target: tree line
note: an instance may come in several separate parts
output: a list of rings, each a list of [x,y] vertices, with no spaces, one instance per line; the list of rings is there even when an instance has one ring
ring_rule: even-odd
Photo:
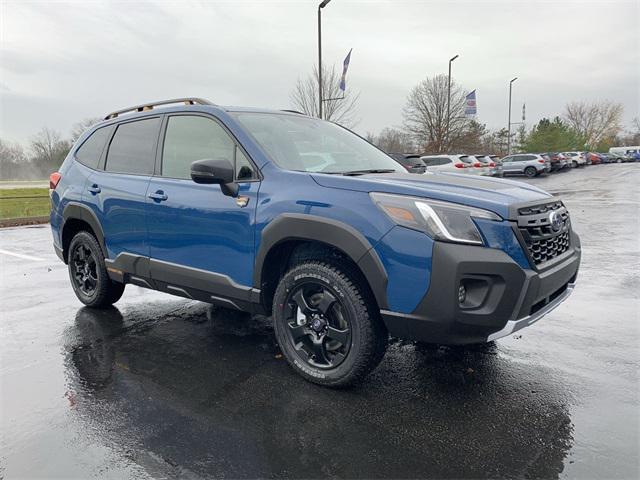
[[[640,119],[634,119],[630,128],[624,129],[622,125],[623,105],[608,101],[587,102],[583,101],[570,102],[566,105],[563,113],[551,119],[544,118],[528,129],[524,123],[517,122],[511,132],[506,128],[493,130],[464,113],[467,91],[452,78],[451,84],[450,113],[447,118],[448,75],[440,74],[424,79],[412,88],[408,94],[402,112],[403,122],[401,126],[386,127],[377,134],[367,132],[366,139],[388,153],[415,153],[426,154],[449,153],[476,153],[506,155],[509,142],[512,152],[537,152],[582,150],[595,151],[607,151],[613,145],[640,145]],[[339,76],[335,69],[324,67],[323,72],[323,84],[324,98],[331,99],[325,103],[324,118],[351,128],[358,124],[355,116],[359,94],[351,89],[344,94],[344,99],[337,99]],[[298,80],[290,99],[295,108],[309,115],[317,116],[318,94],[318,82],[317,67],[311,74]]]
[[[58,169],[74,143],[89,127],[101,120],[97,118],[89,118],[74,124],[68,137],[65,137],[58,131],[45,127],[30,138],[26,147],[16,142],[10,142],[0,138],[0,180],[31,180],[48,178],[50,174]]]
[[[367,132],[366,139],[388,153],[415,153],[426,154],[449,153],[476,153],[506,155],[509,142],[508,128],[491,130],[484,124],[464,114],[466,90],[452,79],[451,86],[450,115],[447,119],[448,76],[443,74],[426,78],[413,87],[407,96],[402,112],[403,125],[386,127],[377,134]],[[513,152],[537,152],[582,150],[606,151],[613,145],[640,145],[640,120],[636,117],[628,130],[622,127],[623,105],[605,100],[594,102],[577,101],[568,103],[562,114],[550,119],[544,118],[529,129],[522,122],[511,134],[511,144]],[[25,180],[47,178],[50,173],[58,169],[74,143],[85,130],[101,119],[88,118],[73,125],[71,132],[65,137],[60,132],[45,127],[30,138],[26,147],[0,138],[0,180],[12,179]],[[333,67],[323,67],[323,95],[324,99],[323,117],[352,129],[358,121],[356,116],[359,92],[349,89],[343,93],[339,88],[340,72]],[[296,109],[308,115],[318,116],[318,72],[315,68],[307,77],[299,78],[290,95],[290,101]]]

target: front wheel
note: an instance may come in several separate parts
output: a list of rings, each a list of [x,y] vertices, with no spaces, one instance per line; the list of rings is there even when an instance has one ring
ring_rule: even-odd
[[[340,387],[352,384],[362,379],[378,365],[385,353],[388,335],[375,305],[360,275],[346,265],[338,266],[318,261],[308,261],[293,267],[283,276],[274,295],[273,308],[274,327],[277,340],[287,361],[299,374],[309,381],[326,386]]]
[[[528,178],[532,178],[536,176],[537,174],[537,170],[533,167],[526,167],[524,171],[524,173]]]
[[[74,292],[79,300],[89,307],[100,308],[108,307],[120,299],[124,291],[125,284],[111,281],[107,273],[102,250],[94,236],[89,232],[81,231],[74,236],[69,247],[68,260],[68,267],[70,279]]]

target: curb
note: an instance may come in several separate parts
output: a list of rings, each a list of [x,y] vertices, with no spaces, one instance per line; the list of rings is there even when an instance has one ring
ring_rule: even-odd
[[[20,226],[31,225],[45,224],[49,223],[49,216],[43,216],[39,217],[28,217],[5,219],[0,219],[0,228]]]

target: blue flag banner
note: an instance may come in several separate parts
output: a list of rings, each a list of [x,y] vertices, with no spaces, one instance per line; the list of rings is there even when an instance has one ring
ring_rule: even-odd
[[[471,92],[465,97],[465,115],[476,115],[477,111],[476,96],[476,92],[475,90]]]
[[[346,76],[350,60],[352,50],[351,48],[349,52],[347,55],[344,60],[343,65],[343,71],[339,87],[342,92],[345,92],[346,86]]]

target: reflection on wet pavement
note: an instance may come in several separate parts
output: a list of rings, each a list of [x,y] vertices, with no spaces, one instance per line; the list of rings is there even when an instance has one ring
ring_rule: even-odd
[[[132,461],[143,463],[149,450],[161,458],[174,473],[237,477],[380,477],[507,476],[557,477],[571,445],[571,423],[568,414],[566,392],[545,380],[554,373],[501,358],[494,344],[465,349],[394,343],[384,364],[366,384],[348,391],[335,391],[313,386],[290,373],[275,344],[266,319],[235,318],[230,320],[201,304],[191,304],[163,316],[163,306],[146,305],[155,319],[153,324],[125,322],[117,308],[101,313],[84,307],[78,311],[73,325],[65,332],[69,386],[77,411],[89,425],[128,451]]]

